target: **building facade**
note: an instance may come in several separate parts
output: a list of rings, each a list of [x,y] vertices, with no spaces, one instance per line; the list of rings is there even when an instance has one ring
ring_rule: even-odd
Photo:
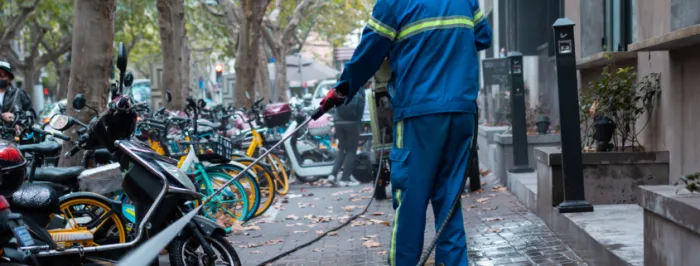
[[[700,91],[697,87],[700,82],[700,0],[566,0],[564,5],[565,15],[576,23],[575,33],[577,62],[580,74],[580,88],[585,89],[586,84],[597,77],[608,60],[603,56],[608,52],[617,66],[636,66],[639,80],[652,73],[659,73],[661,92],[651,114],[642,118],[637,124],[646,126],[640,135],[640,142],[648,150],[668,150],[670,154],[670,182],[675,182],[680,176],[700,171],[700,124],[695,120],[700,112]]]

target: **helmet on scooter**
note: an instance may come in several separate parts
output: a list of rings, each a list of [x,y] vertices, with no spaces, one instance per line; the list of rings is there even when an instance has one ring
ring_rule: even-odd
[[[10,142],[6,140],[0,140],[0,195],[7,196],[11,195],[14,192],[24,183],[25,179],[27,162],[18,149]]]

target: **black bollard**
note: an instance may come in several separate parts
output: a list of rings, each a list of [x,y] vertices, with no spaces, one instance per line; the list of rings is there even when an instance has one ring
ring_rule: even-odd
[[[510,78],[511,116],[511,120],[513,147],[513,151],[514,167],[508,170],[512,173],[520,173],[533,172],[534,170],[529,167],[528,156],[528,148],[525,99],[523,71],[523,58],[521,53],[512,51],[509,55]]]
[[[585,200],[583,175],[582,170],[582,158],[580,128],[579,106],[576,70],[576,62],[574,42],[574,22],[567,18],[560,18],[553,24],[554,38],[556,49],[556,60],[560,113],[561,139],[564,192],[564,200],[558,207],[560,213],[593,212],[593,206]]]

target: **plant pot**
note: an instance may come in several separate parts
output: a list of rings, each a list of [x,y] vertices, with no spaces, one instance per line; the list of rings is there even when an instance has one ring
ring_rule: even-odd
[[[612,150],[612,146],[610,143],[614,134],[616,126],[613,120],[607,117],[603,117],[595,121],[595,129],[596,151],[600,152]]]
[[[549,117],[545,115],[538,115],[536,122],[537,130],[540,135],[546,135],[548,132],[549,128],[551,124]]]

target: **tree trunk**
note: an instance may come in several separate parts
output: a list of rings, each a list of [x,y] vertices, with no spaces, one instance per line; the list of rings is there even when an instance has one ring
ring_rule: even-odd
[[[37,83],[37,71],[35,70],[35,66],[31,64],[25,64],[23,68],[20,69],[21,74],[22,72],[23,78],[22,89],[27,93],[32,100],[32,104],[33,103],[37,101],[34,99],[34,87]]]
[[[88,105],[100,111],[105,109],[109,92],[109,73],[113,59],[114,15],[117,0],[76,0],[74,6],[74,13],[72,46],[77,53],[73,53],[71,59],[70,80],[68,86],[68,99],[73,99],[77,93],[81,93],[85,95]],[[67,104],[68,115],[76,118],[86,123],[97,114],[88,109],[78,113],[73,108],[71,104]],[[79,165],[82,156],[78,154],[70,158],[60,160],[60,166]],[[72,143],[67,141],[63,143],[64,151],[73,147]],[[76,130],[70,130],[71,139],[77,139]]]
[[[260,45],[258,51],[258,64],[256,76],[256,86],[255,84],[256,92],[256,99],[264,98],[266,102],[271,99],[270,96],[271,88],[269,71],[267,66],[268,64],[267,56],[265,52],[264,43],[261,37],[260,41]]]
[[[259,52],[257,50],[261,44],[260,41],[262,26],[262,19],[265,14],[265,10],[269,3],[269,0],[256,0],[254,1],[241,1],[242,15],[239,22],[240,26],[235,66],[236,74],[236,82],[234,96],[234,102],[236,107],[252,107],[253,99],[247,99],[246,93],[247,91],[252,98],[255,94],[255,81],[258,64]]]
[[[173,0],[172,11],[172,23],[174,47],[176,49],[178,77],[178,84],[180,96],[178,101],[173,100],[171,105],[174,110],[182,110],[186,106],[185,99],[190,96],[191,89],[190,84],[190,53],[187,42],[185,19],[185,15],[184,0]]]
[[[68,92],[68,87],[70,71],[70,62],[60,63],[59,60],[55,60],[58,77],[58,81],[56,90],[55,97],[58,101],[67,98]]]
[[[161,90],[163,103],[166,108],[174,110],[181,110],[173,108],[179,103],[184,103],[184,99],[180,90],[181,86],[179,86],[180,82],[179,77],[180,75],[178,59],[181,56],[175,44],[175,36],[173,20],[173,1],[179,0],[157,0],[158,17],[159,29],[161,41],[161,48],[163,59],[162,65],[163,65]],[[166,92],[171,91],[172,99],[171,103],[166,103]]]
[[[274,97],[273,101],[287,102],[287,73],[286,63],[287,65],[286,56],[286,51],[278,51],[274,54],[275,62],[274,60],[275,72],[275,83],[274,88],[275,90]]]

